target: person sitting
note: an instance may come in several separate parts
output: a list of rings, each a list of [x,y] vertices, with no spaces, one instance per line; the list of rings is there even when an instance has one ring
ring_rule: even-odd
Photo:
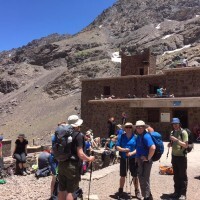
[[[91,143],[91,147],[94,148],[99,149],[101,145],[101,142],[100,137],[98,137],[94,138],[93,133],[91,129],[89,129],[86,133],[86,137],[87,135],[90,139]]]
[[[20,134],[19,133],[18,138],[15,142],[15,146],[12,157],[16,159],[16,164],[18,165],[19,169],[19,174],[22,175],[27,176],[25,175],[29,174],[26,169],[26,162],[27,150],[28,140],[25,139],[25,135],[24,134]]]
[[[35,175],[37,178],[42,177],[49,176],[51,172],[51,169],[50,156],[51,158],[50,147],[48,146],[43,148],[45,149],[39,154],[38,159],[38,169],[35,174]]]

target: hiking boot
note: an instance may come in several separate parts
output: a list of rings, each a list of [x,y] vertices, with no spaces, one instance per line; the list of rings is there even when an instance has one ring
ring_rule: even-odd
[[[123,196],[123,188],[119,188],[118,193],[118,198],[119,198]]]
[[[168,197],[174,198],[178,198],[179,196],[180,195],[176,192],[173,193],[168,195],[170,196]]]
[[[28,175],[30,175],[30,173],[25,167],[24,172]]]
[[[23,170],[21,175],[26,176],[28,174],[24,171]]]
[[[142,198],[142,196],[139,190],[135,190],[135,195],[137,199],[141,200]]]
[[[178,199],[179,200],[186,200],[186,196],[185,195],[181,195]]]

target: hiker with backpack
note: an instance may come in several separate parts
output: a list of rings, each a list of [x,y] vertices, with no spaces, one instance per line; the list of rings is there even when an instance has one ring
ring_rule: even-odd
[[[167,147],[172,147],[172,163],[174,174],[174,193],[173,193],[169,195],[171,198],[175,198],[181,200],[185,200],[186,198],[187,187],[188,183],[187,170],[187,153],[184,151],[187,149],[188,145],[188,134],[186,130],[182,129],[180,119],[178,118],[173,118],[171,124],[172,122],[172,129],[173,129],[170,135],[170,142]]]
[[[94,162],[95,156],[87,156],[84,152],[84,144],[85,146],[84,136],[81,132],[80,128],[83,122],[77,115],[72,115],[68,117],[68,124],[62,124],[58,126],[55,132],[55,137],[53,143],[53,153],[55,157],[58,162],[58,171],[59,189],[58,200],[74,200],[74,196],[73,193],[79,188],[79,184],[81,176],[82,161]]]
[[[149,126],[145,124],[145,122],[141,120],[138,121],[137,120],[135,126],[137,135],[136,144],[136,158],[138,166],[138,174],[142,195],[144,198],[144,200],[153,200],[150,187],[150,176],[151,172],[152,164],[153,163],[152,158],[155,152],[156,147],[150,134],[146,130]]]
[[[139,199],[141,199],[142,198],[139,190],[139,183],[137,174],[137,166],[135,161],[136,151],[136,137],[133,130],[133,124],[129,122],[127,122],[124,126],[125,131],[124,132],[118,139],[116,146],[116,149],[120,152],[121,156],[120,163],[120,186],[118,192],[118,197],[120,198],[124,196],[123,192],[123,188],[125,183],[125,180],[127,176],[128,168],[130,172],[132,177],[133,177],[131,182],[130,183],[130,189],[131,187],[131,183],[133,182],[135,189],[135,196]]]

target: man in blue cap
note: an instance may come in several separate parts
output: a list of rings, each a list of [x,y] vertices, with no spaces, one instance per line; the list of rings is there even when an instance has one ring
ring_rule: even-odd
[[[188,133],[183,129],[181,127],[180,119],[178,118],[173,118],[172,121],[172,126],[173,130],[170,135],[170,141],[171,141],[168,145],[168,147],[172,147],[172,163],[174,174],[174,193],[170,194],[170,198],[175,198],[181,200],[185,200],[186,198],[187,186],[188,182],[187,173],[187,154],[184,153],[184,151],[188,146]]]

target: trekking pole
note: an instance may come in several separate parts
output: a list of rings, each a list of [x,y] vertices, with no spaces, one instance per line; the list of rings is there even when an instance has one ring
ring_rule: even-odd
[[[166,159],[168,159],[168,158],[170,147],[168,147],[167,155]]]
[[[132,198],[131,195],[131,181],[132,183],[131,178],[130,165],[130,158],[128,156],[128,162],[129,174],[129,178],[130,192],[130,200]]]
[[[92,173],[92,161],[90,167],[91,168],[90,175],[89,185],[88,194],[88,200],[89,200],[90,190],[91,183]],[[92,151],[92,155],[93,157],[93,153]]]
[[[128,166],[128,158],[126,156],[126,194],[128,190],[127,187],[127,178]]]

